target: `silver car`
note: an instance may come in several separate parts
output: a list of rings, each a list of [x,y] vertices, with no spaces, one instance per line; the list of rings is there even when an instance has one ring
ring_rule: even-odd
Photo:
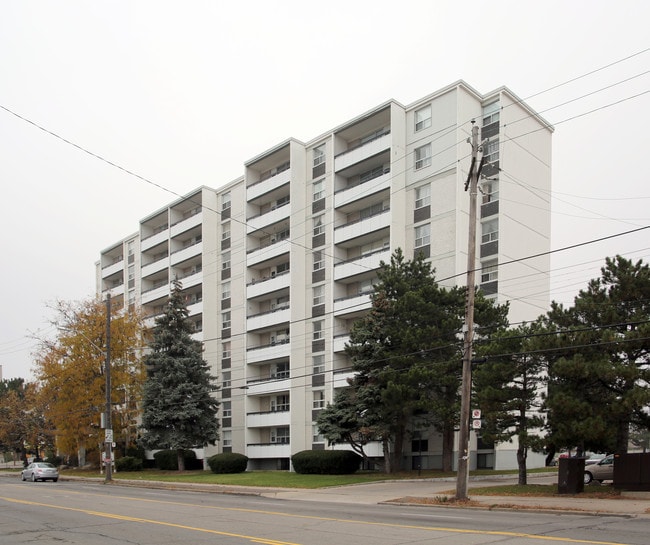
[[[584,483],[588,484],[595,480],[596,481],[601,483],[605,480],[613,480],[614,476],[614,455],[610,454],[598,462],[587,466],[584,473]]]
[[[33,482],[51,480],[54,482],[58,482],[59,474],[57,468],[52,464],[45,462],[35,462],[28,465],[21,473],[21,478],[23,482],[29,479]]]

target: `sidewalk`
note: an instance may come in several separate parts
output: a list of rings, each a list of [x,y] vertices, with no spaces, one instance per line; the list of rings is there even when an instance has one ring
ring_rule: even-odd
[[[625,493],[619,498],[591,498],[569,495],[557,495],[550,497],[504,496],[486,496],[472,495],[472,487],[493,486],[517,482],[512,476],[494,476],[490,477],[471,477],[469,484],[470,502],[464,505],[451,502],[439,502],[440,498],[452,496],[456,482],[455,478],[389,481],[316,489],[271,488],[132,480],[114,480],[111,485],[161,489],[172,489],[220,494],[251,495],[290,501],[311,501],[375,505],[379,504],[426,505],[445,508],[458,507],[473,509],[497,509],[526,510],[561,513],[575,513],[595,515],[610,515],[634,517],[641,516],[650,517],[650,492]],[[540,474],[531,474],[528,479],[541,484],[553,484],[557,477]],[[75,480],[103,483],[103,478],[70,477],[62,476],[60,481]],[[0,472],[0,477],[19,480],[19,472]]]

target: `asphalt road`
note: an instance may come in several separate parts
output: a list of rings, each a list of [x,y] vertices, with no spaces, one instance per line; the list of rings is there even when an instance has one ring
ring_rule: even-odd
[[[109,544],[162,545],[189,543],[193,545],[259,543],[270,545],[413,545],[435,543],[439,545],[476,545],[492,543],[515,545],[560,543],[648,545],[650,533],[650,517],[590,516],[582,514],[554,514],[456,509],[450,508],[359,504],[291,500],[263,497],[133,488],[78,482],[21,483],[2,479],[0,483],[0,545],[17,545],[36,543],[40,545],[105,545]]]

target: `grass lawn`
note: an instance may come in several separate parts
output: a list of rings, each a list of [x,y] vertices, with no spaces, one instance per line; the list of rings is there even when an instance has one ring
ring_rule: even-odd
[[[471,496],[491,495],[506,496],[548,497],[558,495],[558,488],[556,484],[543,485],[541,484],[530,484],[522,486],[514,485],[509,485],[471,488],[469,492]],[[620,496],[620,491],[613,488],[613,486],[604,485],[604,486],[585,487],[584,492],[580,494],[580,497],[591,498],[614,498]]]
[[[123,472],[113,473],[113,479],[148,480],[168,482],[179,482],[241,486],[266,487],[299,488],[312,489],[391,480],[410,479],[426,479],[446,477],[454,478],[456,474],[437,471],[422,471],[419,476],[417,471],[392,474],[364,471],[349,475],[304,475],[293,472],[283,471],[252,471],[236,474],[214,474],[209,471],[186,471],[181,473],[174,471],[147,470],[136,472]],[[60,471],[63,478],[67,475],[102,478],[97,470],[64,469]],[[493,471],[482,470],[470,473],[472,475],[516,474],[516,471]],[[557,470],[551,469],[551,473]]]

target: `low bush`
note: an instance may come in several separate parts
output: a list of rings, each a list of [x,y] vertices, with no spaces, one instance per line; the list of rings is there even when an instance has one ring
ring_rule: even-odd
[[[350,474],[354,473],[359,469],[362,458],[357,454],[351,451],[341,450],[306,450],[297,453],[292,456],[292,461],[294,469],[297,473],[306,474],[326,474],[333,475]]]
[[[43,461],[50,463],[55,466],[58,467],[62,465],[63,463],[63,458],[59,456],[53,455],[50,456],[46,457],[47,458]]]
[[[246,471],[248,461],[248,457],[239,453],[221,453],[208,458],[207,462],[212,472],[216,474],[227,474],[242,473]]]
[[[176,450],[162,450],[154,454],[157,469],[166,470],[178,470],[178,455]],[[202,461],[197,460],[195,452],[191,450],[183,450],[183,456],[186,470],[198,469],[202,469]]]
[[[127,472],[136,471],[143,471],[143,463],[142,459],[131,456],[125,456],[115,460],[115,466],[117,471]]]

